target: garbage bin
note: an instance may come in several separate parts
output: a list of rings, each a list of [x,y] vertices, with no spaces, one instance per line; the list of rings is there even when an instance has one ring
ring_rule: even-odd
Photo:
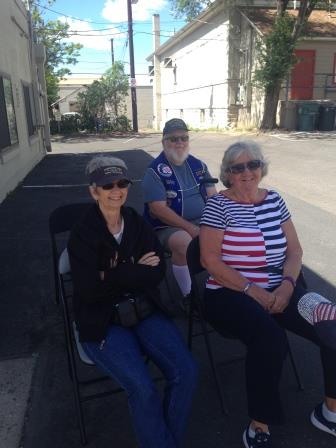
[[[292,100],[288,100],[288,101],[283,100],[281,101],[280,102],[280,128],[284,128],[288,130],[295,130],[297,127],[297,102]]]
[[[330,131],[334,129],[335,125],[336,106],[329,105],[325,105],[320,107],[318,126],[318,129],[322,131]]]
[[[299,103],[297,109],[298,116],[297,125],[297,129],[301,131],[312,131],[316,129],[318,120],[320,104],[313,102],[307,102],[303,103]]]

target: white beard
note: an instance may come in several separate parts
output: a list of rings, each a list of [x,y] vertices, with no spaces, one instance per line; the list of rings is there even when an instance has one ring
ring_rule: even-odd
[[[178,165],[182,165],[187,158],[189,154],[189,152],[188,150],[181,154],[174,149],[170,149],[168,152],[169,159],[175,164]]]

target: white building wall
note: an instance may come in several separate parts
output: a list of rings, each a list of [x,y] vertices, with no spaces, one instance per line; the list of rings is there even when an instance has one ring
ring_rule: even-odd
[[[22,4],[13,0],[1,0],[0,29],[0,75],[10,79],[12,84],[13,99],[17,125],[18,143],[0,149],[0,202],[4,199],[45,155],[45,150],[41,130],[37,130],[33,135],[29,137],[26,115],[26,111],[23,93],[23,83],[32,84],[32,76],[36,77],[36,64],[32,70],[29,40],[29,30],[27,20],[27,14]],[[2,109],[0,113],[6,113]],[[38,102],[35,106],[40,107]],[[41,117],[42,113],[36,115]]]
[[[148,129],[152,128],[153,124],[153,86],[137,86],[136,90],[137,100],[138,125],[139,129]],[[128,95],[126,98],[126,115],[128,119],[132,121],[132,114],[131,93],[130,88]]]
[[[191,128],[222,128],[228,125],[228,46],[229,24],[228,19],[221,13],[211,19],[211,24],[206,24],[192,33],[160,56],[161,61],[162,127],[167,119],[175,117],[182,117]],[[165,60],[168,56],[173,61],[170,68],[165,67]]]

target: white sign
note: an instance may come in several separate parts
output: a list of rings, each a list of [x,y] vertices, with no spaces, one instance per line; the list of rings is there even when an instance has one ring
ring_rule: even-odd
[[[132,87],[136,87],[136,78],[130,78],[130,86]]]

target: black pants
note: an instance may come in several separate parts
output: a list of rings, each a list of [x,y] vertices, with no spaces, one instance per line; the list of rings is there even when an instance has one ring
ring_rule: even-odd
[[[297,309],[297,303],[306,291],[297,285],[288,306],[283,313],[275,315],[270,314],[256,301],[243,293],[224,288],[215,290],[205,289],[205,312],[206,318],[216,331],[224,336],[230,335],[240,340],[246,345],[247,351],[245,364],[248,407],[249,418],[268,424],[278,424],[283,422],[284,418],[278,389],[282,368],[288,349],[288,342],[285,329],[310,340],[320,346],[320,350],[324,376],[325,396],[336,398],[336,351],[321,345],[315,333],[314,327],[301,317]]]

